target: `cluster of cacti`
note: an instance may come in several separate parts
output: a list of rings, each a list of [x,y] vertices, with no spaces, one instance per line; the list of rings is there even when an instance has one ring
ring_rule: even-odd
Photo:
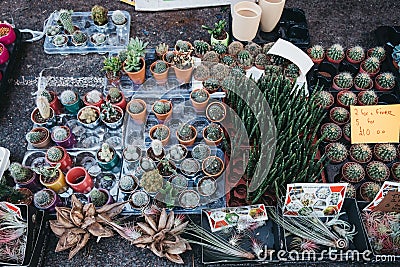
[[[357,98],[356,94],[351,91],[343,91],[338,94],[338,100],[342,105],[346,106],[355,105],[357,102]]]
[[[129,145],[128,145],[124,151],[124,156],[126,160],[130,161],[134,161],[139,159],[141,155],[141,150],[137,146]]]
[[[350,123],[346,123],[343,127],[342,131],[344,136],[348,138],[349,140],[351,137],[351,125]]]
[[[167,138],[169,134],[169,131],[167,127],[157,127],[153,134],[153,138],[160,140],[163,140]]]
[[[350,151],[350,156],[353,160],[361,163],[365,163],[370,161],[372,157],[372,152],[371,147],[367,144],[355,144],[351,146]]]
[[[344,108],[340,107],[336,107],[332,109],[331,108],[330,115],[331,119],[335,122],[340,123],[346,123],[349,119],[349,111]]]
[[[140,186],[143,187],[144,190],[148,192],[155,192],[162,188],[163,184],[163,178],[162,176],[157,169],[154,170],[145,172],[142,176],[141,180],[140,181]]]
[[[219,43],[215,43],[217,44],[214,44],[212,48],[213,50],[214,51],[220,55],[225,54],[227,51],[227,47],[223,44]]]
[[[364,168],[358,163],[352,162],[348,163],[346,163],[342,168],[342,173],[345,179],[351,182],[355,183],[360,181],[364,178],[365,174]]]
[[[37,207],[41,207],[43,208],[49,206],[52,202],[54,197],[50,190],[49,189],[46,189],[39,191],[34,194],[34,202]]]
[[[50,105],[46,97],[44,96],[38,96],[36,99],[36,104],[40,115],[43,119],[47,119],[50,118],[51,114]]]
[[[136,187],[136,183],[133,177],[129,175],[124,175],[120,178],[119,182],[119,186],[122,190],[126,191],[130,191],[134,189]]]
[[[354,81],[355,86],[356,86],[361,89],[366,89],[370,88],[372,84],[372,80],[370,76],[366,73],[359,73],[355,76]]]
[[[68,39],[66,36],[62,35],[56,35],[53,39],[53,44],[56,46],[61,46],[67,43]]]
[[[142,112],[145,108],[142,104],[142,103],[134,99],[131,102],[130,100],[129,107],[129,111],[134,114],[138,114]]]
[[[334,98],[332,94],[330,92],[326,91],[322,90],[324,91],[318,91],[316,94],[315,101],[321,108],[325,109],[330,107],[334,102]]]
[[[83,32],[78,30],[74,32],[72,36],[73,42],[76,44],[84,44],[87,40],[87,35]]]
[[[207,127],[205,132],[206,136],[205,136],[208,140],[215,141],[222,137],[222,131],[221,127],[217,124],[216,123],[212,123],[208,126]]]
[[[192,150],[192,157],[197,160],[201,161],[210,156],[211,152],[210,147],[204,144],[197,144]]]
[[[153,108],[154,112],[160,114],[164,114],[168,113],[171,109],[171,104],[170,102],[156,101],[154,104]]]
[[[37,94],[38,96],[42,96],[46,97],[46,98],[49,103],[53,101],[53,97],[51,93],[45,89],[40,89],[42,90],[39,90]]]
[[[10,164],[9,168],[10,174],[14,179],[17,182],[25,182],[32,178],[33,173],[32,170],[24,166],[17,162],[14,162]]]
[[[157,139],[153,140],[152,139],[151,146],[152,150],[155,156],[157,157],[161,155],[162,155],[163,151],[163,146],[161,141]]]
[[[190,48],[190,46],[189,42],[182,40],[177,40],[176,45],[175,43],[176,49],[177,51],[188,52]]]
[[[382,61],[385,57],[386,53],[384,47],[380,46],[376,46],[378,47],[375,47],[371,49],[370,48],[369,55],[371,57],[375,57],[380,61]]]
[[[238,41],[233,41],[233,42],[229,44],[228,49],[228,53],[231,55],[236,56],[240,51],[244,49],[244,47],[242,43]]]
[[[340,139],[342,135],[342,130],[337,124],[333,123],[325,123],[321,128],[321,135],[328,141],[334,142]]]
[[[165,62],[161,60],[157,60],[155,65],[153,69],[154,73],[160,74],[165,72],[166,70],[167,72],[167,66]]]
[[[383,163],[379,161],[373,161],[369,163],[366,168],[366,172],[371,179],[378,182],[382,182],[386,180],[388,177],[390,173],[390,171],[388,167]]]
[[[326,148],[325,155],[326,153],[327,158],[333,162],[338,163],[343,161],[347,158],[348,152],[346,146],[340,143],[330,143]]]
[[[368,182],[368,183],[363,189],[363,195],[369,200],[367,201],[372,201],[375,197],[377,193],[378,193],[380,189],[380,185],[376,183],[372,182]]]
[[[106,204],[108,200],[108,195],[104,192],[98,189],[94,188],[89,194],[91,203],[92,203],[96,206],[94,207],[100,207]]]
[[[229,68],[224,65],[225,64],[218,63],[211,67],[210,73],[212,77],[218,80],[222,80],[227,76],[229,75]]]
[[[46,136],[46,132],[44,131],[39,130],[37,131],[31,131],[27,133],[26,138],[29,143],[33,143],[34,144],[42,142],[43,140]]]
[[[66,140],[69,135],[69,129],[65,127],[58,126],[53,128],[52,133],[53,139],[56,141],[62,141]]]
[[[380,62],[378,58],[374,57],[370,57],[363,61],[362,64],[362,69],[368,73],[375,73],[379,70],[380,64]]]
[[[89,91],[86,95],[86,101],[89,103],[94,104],[99,102],[102,98],[102,93],[97,90],[93,90]]]
[[[78,96],[77,95],[74,91],[70,90],[66,90],[62,92],[60,96],[60,99],[63,105],[69,105],[73,104],[78,100]]]
[[[204,89],[200,89],[195,91],[191,94],[191,96],[194,101],[198,103],[202,103],[206,101],[207,100],[209,96],[207,91]]]
[[[125,15],[122,11],[118,10],[117,10],[113,12],[111,17],[114,24],[118,25],[122,25],[126,23],[127,21],[127,19]]]
[[[82,109],[82,110],[79,115],[79,120],[87,124],[89,124],[96,121],[99,117],[99,115],[94,108],[87,107],[87,108]]]
[[[248,50],[241,50],[237,55],[237,59],[239,64],[245,67],[249,67],[252,66],[253,62],[253,57]]]
[[[121,116],[122,118],[122,115],[118,109],[117,108],[117,107],[112,105],[110,101],[109,103],[107,100],[107,102],[102,104],[101,107],[101,119],[107,122],[113,122],[118,121]]]
[[[199,55],[203,55],[208,51],[210,50],[210,45],[206,42],[202,40],[195,40],[193,43],[194,49],[196,54]]]
[[[341,89],[346,89],[350,88],[353,84],[353,79],[352,75],[348,72],[342,72],[340,73],[334,77],[334,81],[338,88],[339,87]]]
[[[180,51],[174,54],[173,62],[176,68],[183,70],[192,68],[193,64],[193,59],[191,55],[191,52],[183,52],[181,49]]]
[[[111,103],[116,103],[120,101],[121,101],[122,97],[121,91],[116,87],[111,87],[109,90],[108,95],[110,98]]]
[[[319,45],[315,45],[311,47],[309,51],[309,54],[312,59],[317,59],[315,60],[322,59],[323,59],[325,52],[323,46]]]
[[[262,47],[256,43],[251,41],[245,46],[245,50],[249,51],[252,56],[255,57],[259,54],[262,53]]]
[[[62,149],[58,147],[52,147],[48,149],[46,153],[49,160],[49,161],[53,162],[57,162],[61,160],[64,155],[64,153]]]
[[[326,53],[328,57],[334,60],[339,60],[343,59],[345,55],[343,47],[339,44],[335,44],[333,45],[327,49]]]
[[[182,145],[174,145],[169,149],[168,154],[171,160],[180,160],[185,157],[187,153],[187,149]]]
[[[268,62],[267,56],[263,53],[261,53],[259,54],[255,57],[255,65],[257,66],[261,66],[263,69]]]
[[[74,26],[72,22],[72,16],[71,13],[73,12],[68,10],[62,9],[59,12],[59,19],[65,30],[70,34],[72,34],[74,31]]]
[[[177,132],[180,139],[185,141],[189,140],[193,138],[195,133],[191,125],[184,123],[179,127]]]
[[[393,74],[389,72],[384,72],[386,73],[381,73],[381,74],[377,76],[376,81],[378,85],[385,89],[390,89],[394,87],[395,83],[395,79],[396,79],[394,75]]]
[[[96,5],[92,7],[91,11],[91,15],[93,20],[96,25],[100,26],[104,25],[108,22],[108,18],[107,16],[108,10],[102,6],[98,5]]]
[[[219,80],[218,80],[214,78],[209,78],[203,82],[203,87],[210,92],[214,92],[214,91],[218,90],[219,86],[220,88],[220,84]]]
[[[364,59],[365,55],[364,49],[360,46],[353,46],[355,47],[351,47],[348,51],[348,57],[354,61],[358,61],[358,62]]]
[[[385,143],[375,144],[374,150],[375,156],[380,160],[384,162],[389,162],[393,161],[396,157],[397,155],[396,148],[393,144]]]
[[[196,66],[194,70],[193,75],[196,80],[203,81],[210,77],[210,71],[209,66],[208,68],[205,64],[201,64],[197,66]]]
[[[211,120],[216,121],[221,120],[225,115],[225,111],[223,107],[221,105],[217,104],[213,104],[208,107],[207,112],[208,115]]]
[[[295,79],[300,75],[300,71],[297,65],[293,63],[289,63],[291,64],[288,64],[284,71],[285,75],[285,76],[290,78]]]
[[[209,174],[213,175],[218,174],[221,170],[223,166],[221,161],[216,157],[214,156],[213,156],[206,158],[203,162],[204,170]]]
[[[378,97],[375,91],[369,90],[370,91],[366,91],[359,93],[358,97],[358,101],[364,105],[372,105],[376,104]]]
[[[100,150],[98,152],[98,158],[103,161],[105,162],[109,162],[113,159],[114,155],[115,152],[114,152],[113,148],[110,147],[108,143],[103,143],[101,146]]]

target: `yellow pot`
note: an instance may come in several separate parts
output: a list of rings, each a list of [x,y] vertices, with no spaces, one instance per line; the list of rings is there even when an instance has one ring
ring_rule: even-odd
[[[68,186],[67,186],[64,173],[60,170],[58,170],[58,178],[52,183],[46,183],[42,181],[42,175],[40,175],[40,182],[46,187],[53,190],[54,191],[59,194],[65,192],[68,188]]]

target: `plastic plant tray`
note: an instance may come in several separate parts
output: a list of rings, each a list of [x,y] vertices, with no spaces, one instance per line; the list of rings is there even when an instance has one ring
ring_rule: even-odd
[[[91,16],[91,12],[76,12],[72,13],[72,20],[75,26],[88,35],[88,40],[86,45],[80,46],[75,46],[71,41],[71,36],[68,36],[68,42],[66,46],[62,47],[57,47],[53,45],[52,38],[46,36],[44,44],[44,51],[48,54],[61,54],[65,55],[72,54],[79,54],[96,53],[103,54],[112,51],[123,50],[129,42],[129,38],[131,17],[127,11],[122,11],[128,20],[124,26],[117,26],[112,22],[111,17],[113,11],[108,12],[108,13],[108,23],[105,28],[99,27],[94,24]],[[105,44],[97,46],[90,41],[90,36],[95,33],[99,33],[100,32],[106,34],[107,38]],[[53,25],[58,25],[57,22],[58,12],[53,12],[47,20],[46,27]]]

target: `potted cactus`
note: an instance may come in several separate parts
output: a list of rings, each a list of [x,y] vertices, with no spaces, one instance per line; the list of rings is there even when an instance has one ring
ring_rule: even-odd
[[[102,104],[102,107],[100,117],[103,122],[108,128],[115,129],[119,128],[122,125],[124,112],[123,111],[120,107],[113,105],[109,102],[107,102]]]
[[[346,140],[350,142],[351,140],[351,125],[350,123],[346,123],[343,127],[342,130],[343,136]]]
[[[376,88],[380,91],[388,91],[393,89],[395,85],[395,80],[396,80],[395,76],[391,73],[390,72],[386,72],[378,75],[375,79],[375,84]]]
[[[200,165],[199,165],[198,161],[192,158],[187,158],[183,160],[180,165],[180,169],[182,173],[183,174],[187,177],[193,177],[197,174],[200,169]]]
[[[77,116],[78,120],[82,125],[83,126],[89,129],[93,129],[97,127],[99,125],[100,119],[100,110],[98,107],[94,106],[85,106],[87,107],[83,107],[78,113]]]
[[[55,211],[55,207],[60,205],[61,201],[59,197],[53,190],[49,189],[42,189],[42,190],[35,193],[33,199],[34,204],[36,208],[43,210],[50,211],[48,212],[53,212]]]
[[[191,78],[193,70],[193,59],[190,54],[191,54],[191,50],[187,52],[181,50],[174,54],[173,61],[173,67],[177,80],[183,84],[191,82]]]
[[[351,105],[356,105],[357,103],[357,95],[351,91],[345,90],[344,91],[340,91],[337,96],[337,103],[343,107],[348,107]]]
[[[194,51],[197,57],[202,58],[206,52],[208,52],[210,50],[210,46],[206,41],[200,40],[196,40],[193,42],[194,50]]]
[[[321,126],[321,136],[324,137],[324,140],[330,142],[335,142],[339,140],[342,136],[342,130],[337,124],[333,123],[326,123]]]
[[[228,45],[228,53],[231,55],[236,56],[240,51],[244,49],[244,45],[239,41],[234,41]],[[267,47],[266,46],[265,44],[263,48]],[[263,49],[263,51],[266,55],[266,53]]]
[[[120,82],[120,81],[122,74],[121,72],[122,68],[122,62],[119,56],[115,56],[111,57],[105,57],[103,61],[103,68],[102,70],[106,72],[106,79],[107,77],[109,83],[115,86],[117,86]]]
[[[51,139],[55,142],[57,146],[60,146],[65,148],[69,148],[73,147],[76,143],[76,140],[74,135],[71,131],[67,126],[57,126],[52,129],[51,135]]]
[[[269,64],[268,63],[268,60],[267,55],[263,54],[265,53],[261,53],[257,55],[256,55],[255,59],[255,63],[254,61],[256,68],[257,68],[261,70],[264,70],[265,69],[265,65]]]
[[[365,175],[365,173],[364,169],[359,163],[351,162],[346,162],[342,167],[342,178],[351,183],[357,183],[364,179]]]
[[[162,142],[163,146],[166,146],[168,144],[170,137],[170,129],[165,125],[159,124],[152,127],[151,128],[149,132],[149,135],[150,139],[154,140],[155,139],[159,140]]]
[[[197,136],[197,131],[195,127],[186,123],[182,124],[182,126],[181,124],[176,133],[176,136],[180,144],[187,146],[189,146],[193,145]]]
[[[142,191],[135,191],[131,194],[130,199],[130,203],[132,207],[132,208],[137,209],[143,210],[150,202],[150,198],[148,194],[146,192]]]
[[[70,156],[66,150],[62,147],[58,146],[54,146],[49,148],[46,152],[45,159],[48,164],[52,166],[56,166],[59,162],[61,164],[59,169],[63,172],[67,172],[72,166],[73,162]]]
[[[98,5],[94,5],[91,10],[91,16],[95,25],[100,27],[103,26],[107,25],[108,21],[108,15],[107,17],[108,11],[108,10],[102,6]]]
[[[159,163],[157,165],[158,172],[165,178],[169,178],[173,175],[176,175],[177,172],[176,171],[177,168],[173,161],[165,157],[166,158],[161,159]]]
[[[359,73],[355,76],[354,81],[354,85],[355,89],[360,91],[373,89],[372,88],[373,86],[373,82],[370,76],[366,73]]]
[[[224,120],[226,115],[226,109],[223,103],[217,102],[211,102],[207,107],[206,112],[206,116],[210,121],[215,122],[220,122]]]
[[[326,52],[326,56],[328,61],[335,64],[339,64],[344,58],[345,57],[345,53],[343,47],[339,44],[334,44],[328,48]]]
[[[211,123],[203,129],[203,137],[207,145],[217,146],[222,142],[223,136],[223,131],[219,124],[213,123]]]
[[[352,160],[359,163],[365,163],[369,162],[372,158],[372,151],[371,147],[367,144],[355,144],[350,147],[349,155]]]
[[[54,91],[48,91],[44,89],[40,89],[37,93],[38,96],[42,96],[46,97],[48,101],[50,106],[57,115],[61,113],[62,109],[62,105],[57,95]]]
[[[366,168],[366,172],[369,178],[374,181],[377,182],[383,182],[387,180],[389,178],[390,172],[389,168],[383,163],[379,161],[373,161],[369,163],[368,164]]]
[[[140,186],[147,192],[151,194],[153,194],[157,193],[157,191],[161,189],[163,185],[163,176],[159,173],[158,169],[153,169],[155,170],[148,171],[143,174],[141,179],[140,182]]]
[[[140,160],[140,167],[143,172],[145,172],[150,171],[155,169],[156,167],[152,159],[151,159],[147,157],[142,157]]]
[[[85,168],[81,167],[73,167],[67,172],[65,177],[66,179],[67,184],[76,192],[85,194],[90,192],[94,186],[94,183],[92,178]]]
[[[363,91],[359,93],[357,97],[358,103],[358,104],[362,106],[365,105],[376,105],[378,102],[378,98],[377,94],[373,91],[371,90],[367,90],[369,91]]]
[[[186,146],[180,144],[176,144],[172,146],[171,146],[167,152],[167,157],[176,163],[180,163],[187,155],[188,151],[186,147]]]
[[[124,94],[116,87],[111,87],[106,97],[106,101],[108,101],[113,105],[115,105],[119,107],[123,110],[125,110],[127,103]]]
[[[209,67],[204,64],[200,64],[194,68],[193,76],[195,80],[200,81],[204,81],[208,79],[211,76]]]
[[[221,59],[221,63],[225,64],[227,66],[231,67],[235,65],[236,63],[234,56],[228,54],[224,54],[226,55],[223,55]],[[259,60],[259,63],[262,63],[263,59],[261,57]],[[265,69],[265,63],[263,66],[263,69]]]
[[[241,50],[237,55],[237,59],[238,65],[242,67],[242,68],[246,70],[252,67],[253,65],[253,61],[254,59],[250,52],[247,50]]]
[[[158,59],[162,60],[164,54],[166,54],[169,50],[169,45],[163,42],[159,44],[155,47],[156,56],[157,54]]]
[[[220,88],[220,84],[219,80],[218,80],[214,78],[209,78],[204,81],[203,82],[203,88],[205,89],[211,94],[215,92]]]
[[[145,62],[144,58],[145,54],[145,49],[149,42],[144,42],[137,37],[135,38],[131,38],[127,47],[128,52],[127,57],[123,64],[123,68],[126,73],[132,81],[136,84],[142,84],[145,80]]]
[[[201,143],[197,145],[192,149],[192,150],[191,154],[193,158],[200,162],[201,162],[205,159],[211,155],[211,150],[209,146]]]
[[[178,199],[179,206],[185,209],[192,209],[198,206],[200,202],[200,197],[198,193],[196,191],[192,190],[184,190],[179,194]]]
[[[132,175],[124,175],[120,178],[119,183],[119,187],[120,191],[126,194],[131,193],[135,190],[136,190],[139,184],[139,182],[138,178]]]
[[[84,95],[83,100],[84,104],[87,106],[94,106],[100,108],[104,100],[103,101],[102,93],[97,90],[92,90],[90,91]]]
[[[128,145],[124,148],[123,153],[123,158],[133,167],[135,167],[141,157],[142,151],[140,147],[133,145]]]
[[[32,111],[31,116],[31,121],[35,124],[40,127],[44,127],[52,124],[55,114],[54,110],[50,107],[49,103],[46,97],[42,96],[38,96],[36,100],[36,105],[37,107]]]
[[[219,54],[220,56],[220,57],[224,54],[226,54],[227,50],[227,46],[226,46],[223,44],[216,44],[212,45],[212,50]]]
[[[386,143],[379,143],[374,146],[374,154],[377,159],[384,162],[389,162],[394,161],[397,155],[396,151],[396,147],[392,144]]]
[[[356,198],[356,187],[352,184],[348,184],[346,189],[345,198]]]
[[[155,101],[155,102],[152,107],[152,110],[153,112],[156,116],[159,121],[164,121],[168,119],[172,114],[173,107],[172,106],[172,102],[167,100],[162,99]]]
[[[75,92],[71,90],[66,90],[61,93],[60,98],[61,102],[67,111],[72,114],[77,114],[79,110],[82,106],[82,102],[78,94]]]
[[[43,166],[39,167],[33,167],[32,169],[35,173],[39,175],[39,179],[41,183],[42,184],[46,187],[51,189],[57,193],[59,194],[65,192],[68,188],[65,180],[65,176],[64,174],[59,168],[61,164],[58,163],[56,166],[50,167]]]
[[[217,184],[214,178],[205,176],[206,177],[202,177],[197,183],[197,190],[201,196],[207,197],[210,196],[216,192],[217,188]]]
[[[95,33],[91,35],[90,38],[91,43],[96,46],[100,46],[104,44],[105,44],[106,40],[107,40],[107,36],[103,33]]]
[[[38,191],[41,187],[38,180],[37,174],[27,167],[24,166],[17,162],[14,162],[10,164],[9,168],[10,174],[14,181],[19,187],[23,188],[27,188],[31,191],[34,192]]]
[[[365,201],[371,202],[375,197],[379,191],[380,189],[380,185],[374,182],[364,182],[360,187],[360,194],[361,198]]]
[[[207,65],[205,66],[210,67],[214,65],[220,61],[220,57],[218,53],[214,51],[209,51],[205,53],[202,59],[202,64]]]
[[[332,94],[330,92],[321,90],[323,91],[317,91],[315,98],[314,98],[316,103],[322,108],[325,109],[329,109],[334,103],[334,98]]]
[[[361,62],[360,67],[360,72],[367,73],[371,78],[374,77],[379,72],[380,68],[380,63],[378,58],[374,57],[370,57],[365,60]]]
[[[202,171],[203,171],[205,175],[212,177],[219,177],[222,173],[224,170],[224,162],[219,157],[215,156],[210,156],[203,160],[202,165]]]
[[[85,46],[87,43],[88,38],[87,34],[79,30],[76,30],[72,35],[72,37],[71,42],[76,46]]]
[[[358,64],[362,61],[363,61],[365,57],[365,53],[363,48],[360,46],[353,46],[346,51],[346,60],[353,64]]]
[[[111,17],[112,22],[118,27],[122,27],[126,25],[128,20],[126,16],[123,12],[119,10],[114,10],[116,11],[112,12]]]
[[[202,28],[207,30],[211,37],[211,45],[220,44],[222,44],[227,47],[228,45],[229,38],[229,34],[225,31],[226,21],[227,20],[223,19],[215,23],[214,22],[214,27],[210,27],[202,24]]]
[[[284,71],[284,76],[288,78],[293,82],[300,76],[300,71],[297,65],[293,63],[289,63],[291,64],[288,64]]]
[[[168,74],[169,66],[165,62],[161,60],[157,60],[150,65],[150,71],[158,84],[164,84],[167,82],[168,78]]]
[[[324,46],[319,45],[315,45],[307,49],[307,53],[311,59],[315,64],[320,64],[323,60],[325,57],[325,51],[323,47]]]
[[[325,148],[325,153],[327,158],[331,163],[336,164],[343,162],[345,160],[346,160],[348,153],[346,146],[340,143],[335,142],[337,143],[332,143],[328,144]]]
[[[48,129],[44,127],[36,127],[26,134],[26,139],[33,147],[38,148],[45,148],[49,145],[50,141],[50,133]]]
[[[370,57],[375,57],[380,61],[378,62],[383,62],[386,56],[386,53],[384,47],[380,46],[378,46],[373,48],[372,48],[367,51],[367,56]]]
[[[173,59],[175,55],[175,52],[173,51],[168,51],[162,56],[162,60],[169,66],[171,66],[173,63]]]
[[[147,107],[146,102],[141,99],[134,99],[134,98],[128,103],[127,107],[127,111],[131,118],[138,124],[142,124],[146,121],[147,115]]]
[[[57,47],[63,47],[67,46],[68,40],[68,36],[63,34],[58,34],[60,35],[56,35],[52,40],[52,44]]]
[[[103,143],[100,148],[96,153],[96,160],[99,166],[104,170],[110,170],[112,169],[119,164],[120,160],[120,158],[113,147],[106,143]]]
[[[186,189],[188,185],[188,181],[186,177],[182,175],[178,174],[178,175],[173,176],[170,178],[170,182],[173,187],[179,191],[182,191]]]
[[[339,91],[344,90],[349,90],[353,85],[353,79],[352,75],[348,72],[342,72],[338,74],[333,78],[333,80],[332,87],[337,90]]]
[[[174,46],[174,50],[177,52],[188,52],[193,50],[193,46],[192,45],[189,41],[181,40],[177,40]]]
[[[258,54],[262,53],[262,47],[256,43],[252,41],[250,41],[245,45],[244,49],[250,52],[251,55],[254,59]]]
[[[73,25],[72,18],[72,10],[61,9],[58,14],[59,21],[60,21],[64,29],[66,34],[72,35],[74,31],[78,29],[77,27]]]
[[[93,188],[91,192],[89,193],[88,200],[89,203],[93,203],[95,207],[102,207],[102,206],[110,204],[114,202],[113,198],[108,191],[108,190],[102,188],[96,189],[98,188]]]
[[[206,107],[207,107],[210,96],[207,90],[203,88],[198,88],[200,89],[196,89],[192,90],[191,95],[190,93],[190,98],[192,105],[195,109],[197,112],[201,112],[205,111]]]
[[[150,146],[147,150],[147,157],[151,158],[154,161],[160,161],[165,155],[165,151],[163,147],[163,145],[161,141],[157,139],[153,139]]]
[[[96,176],[97,183],[99,188],[104,188],[102,189],[110,190],[114,187],[116,178],[114,174],[110,173],[103,172]]]
[[[395,180],[400,181],[400,162],[397,162],[392,165],[391,170],[392,176]]]
[[[342,125],[348,122],[350,118],[349,111],[342,107],[335,107],[331,109],[329,114],[331,121],[339,125]]]

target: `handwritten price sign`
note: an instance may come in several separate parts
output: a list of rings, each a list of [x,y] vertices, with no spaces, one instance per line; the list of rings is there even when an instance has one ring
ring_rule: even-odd
[[[363,106],[350,106],[351,128],[351,144],[362,143],[399,143],[400,125],[400,103],[395,105],[385,105]]]

